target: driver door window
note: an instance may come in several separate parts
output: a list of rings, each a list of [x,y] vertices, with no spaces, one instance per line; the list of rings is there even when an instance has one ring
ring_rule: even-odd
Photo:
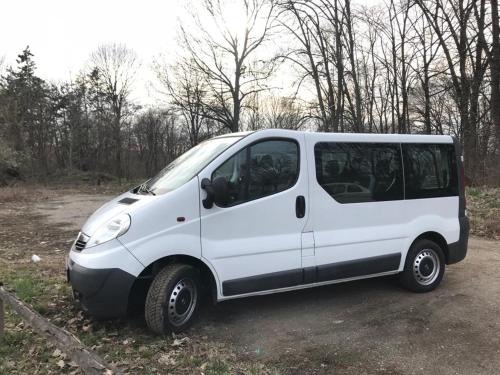
[[[286,190],[296,183],[299,172],[299,146],[295,141],[283,140],[270,140],[260,142],[247,147],[231,157],[214,171],[212,175],[212,180],[218,177],[225,177],[228,183],[230,191],[230,202],[225,206],[232,206]]]

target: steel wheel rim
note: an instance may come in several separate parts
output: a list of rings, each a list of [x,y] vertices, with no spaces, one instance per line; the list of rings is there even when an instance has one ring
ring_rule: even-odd
[[[440,260],[438,254],[432,249],[422,249],[417,255],[414,260],[413,265],[413,272],[415,279],[419,284],[424,286],[432,284],[438,277],[440,272]]]
[[[180,326],[186,323],[191,317],[196,307],[197,299],[197,289],[193,280],[189,278],[183,278],[177,282],[170,295],[167,306],[167,315],[170,323],[175,326]]]

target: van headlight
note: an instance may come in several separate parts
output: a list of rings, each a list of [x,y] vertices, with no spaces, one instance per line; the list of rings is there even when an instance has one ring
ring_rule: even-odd
[[[127,214],[121,214],[110,220],[106,223],[97,229],[97,230],[90,238],[85,248],[87,248],[101,244],[116,238],[126,233],[129,228],[131,223],[131,217]]]

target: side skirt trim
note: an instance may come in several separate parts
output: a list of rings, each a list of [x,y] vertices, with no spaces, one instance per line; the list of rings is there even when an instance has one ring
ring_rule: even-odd
[[[393,275],[397,274],[398,270],[393,271],[383,272],[383,273],[367,275],[363,276],[344,279],[333,280],[322,282],[313,283],[305,284],[301,284],[297,286],[287,287],[288,288],[275,289],[249,293],[230,296],[224,296],[216,301],[221,302],[227,300],[249,297],[267,295],[271,294],[280,293],[305,289],[316,287],[329,285],[342,283],[346,282],[378,277]]]
[[[303,278],[302,269],[293,269],[295,270],[290,270],[253,276],[225,281],[223,283],[223,295],[232,295],[248,293],[272,289],[276,289],[299,285],[303,282]]]
[[[400,252],[394,254],[390,254],[354,260],[347,261],[324,265],[317,266],[317,280],[318,282],[331,280],[342,279],[361,276],[370,274],[374,274],[398,269],[400,264],[401,256]]]
[[[331,281],[354,279],[359,277],[380,274],[398,270],[401,258],[401,253],[394,253],[385,255],[329,264],[320,266],[303,268],[259,275],[224,281],[222,287],[224,296],[232,296],[294,287]]]

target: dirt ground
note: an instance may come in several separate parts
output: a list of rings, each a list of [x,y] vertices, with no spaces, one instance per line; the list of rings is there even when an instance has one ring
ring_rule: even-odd
[[[401,289],[393,277],[378,278],[286,293],[224,302],[216,306],[204,305],[197,322],[186,335],[193,342],[203,342],[205,346],[220,348],[226,354],[220,366],[204,367],[203,360],[188,365],[202,373],[265,373],[271,368],[273,373],[298,374],[500,374],[500,242],[472,237],[469,243],[469,252],[464,262],[448,267],[441,286],[433,292],[425,294],[414,294]],[[52,273],[63,273],[63,247],[75,236],[86,217],[111,196],[100,194],[83,194],[77,191],[51,193],[44,199],[24,207],[25,214],[41,228],[50,228],[59,254],[49,267]],[[147,332],[140,317],[131,322],[119,323],[128,330],[120,339],[127,340],[131,332]],[[6,223],[8,213],[15,213],[15,206],[4,204],[0,209],[0,224]],[[8,263],[12,259],[9,254],[10,245],[0,244],[0,262]],[[6,244],[15,244],[15,234],[8,234],[0,230],[1,240],[6,239]],[[149,359],[156,366],[164,354],[154,352]],[[160,366],[159,372],[178,373],[174,370]],[[25,260],[33,251],[16,255]],[[99,343],[96,348],[106,347],[106,343]],[[242,370],[234,363],[244,363]],[[66,307],[69,303],[63,296],[63,303]],[[120,365],[120,358],[112,358]],[[151,346],[158,345],[156,340]]]

